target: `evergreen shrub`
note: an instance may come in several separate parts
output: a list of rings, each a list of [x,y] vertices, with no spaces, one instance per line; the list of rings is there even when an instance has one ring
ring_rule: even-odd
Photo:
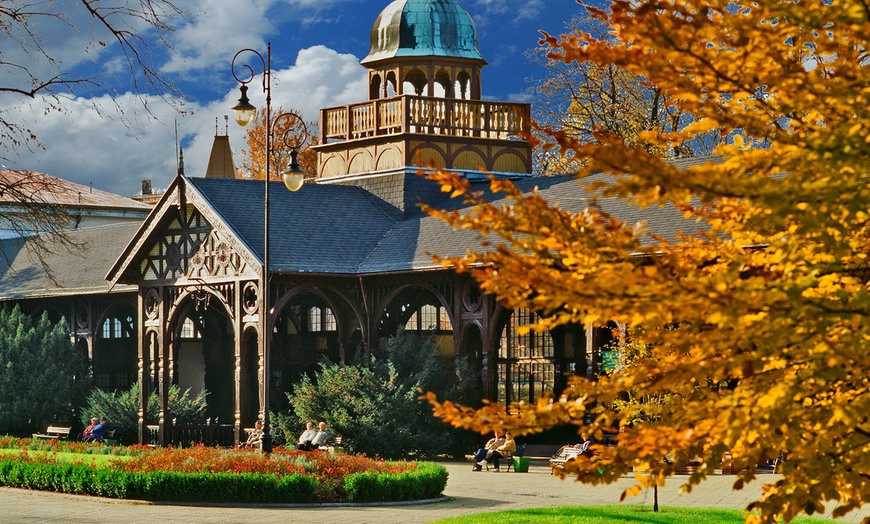
[[[42,431],[50,424],[70,425],[76,420],[79,409],[90,391],[90,378],[86,355],[76,349],[70,340],[62,320],[55,325],[51,323],[46,312],[37,320],[31,319],[16,306],[11,310],[7,308],[0,309],[0,397],[0,433],[26,437],[32,433]]]
[[[138,441],[138,415],[140,390],[138,382],[128,390],[115,393],[94,389],[88,398],[80,420],[87,426],[91,417],[107,417],[109,427],[115,430],[115,438],[123,442],[131,443]],[[207,392],[203,391],[192,397],[189,389],[182,391],[178,385],[171,385],[168,394],[168,406],[169,418],[175,420],[180,424],[204,424],[207,418],[206,411],[206,400]],[[147,424],[157,424],[160,410],[159,399],[155,390],[149,397],[147,405]]]
[[[454,429],[434,417],[428,402],[418,399],[422,391],[434,391],[440,399],[455,400],[463,394],[469,394],[469,385],[475,382],[457,374],[452,359],[441,355],[432,332],[420,338],[401,330],[396,336],[386,339],[379,357],[365,357],[358,355],[350,365],[342,366],[324,360],[313,376],[305,375],[287,396],[293,411],[274,415],[275,432],[288,442],[295,443],[304,426],[304,421],[316,422],[323,420],[332,431],[344,437],[343,447],[350,452],[392,458],[428,458],[444,455],[462,455],[475,439],[472,433]]]

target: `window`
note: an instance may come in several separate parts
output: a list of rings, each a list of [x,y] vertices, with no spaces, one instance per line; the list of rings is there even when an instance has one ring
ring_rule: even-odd
[[[308,312],[308,332],[328,332],[337,331],[337,320],[330,308],[311,307]]]
[[[180,338],[185,339],[201,339],[202,335],[200,331],[195,327],[194,322],[190,318],[186,318],[182,325],[180,334]]]
[[[100,334],[103,339],[125,339],[134,337],[133,322],[133,318],[129,315],[123,318],[111,317],[106,318],[102,325],[102,328]]]
[[[500,403],[508,405],[514,402],[523,401],[533,402],[542,395],[553,391],[555,384],[555,361],[553,340],[548,330],[542,332],[530,331],[520,334],[520,329],[537,322],[537,315],[525,307],[514,312],[502,332],[497,365],[498,385],[498,399]]]
[[[443,307],[428,304],[423,306],[417,311],[412,313],[405,325],[405,330],[415,332],[428,330],[445,331],[452,331],[452,327],[447,309]]]

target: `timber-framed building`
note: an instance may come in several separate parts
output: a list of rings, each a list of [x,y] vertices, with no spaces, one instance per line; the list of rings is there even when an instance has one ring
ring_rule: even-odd
[[[166,445],[179,439],[167,407],[169,386],[209,391],[208,412],[218,431],[212,441],[223,444],[235,443],[262,412],[266,393],[272,410],[286,408],[286,393],[303,374],[313,372],[322,358],[346,364],[357,351],[378,352],[381,341],[404,327],[406,331],[435,330],[442,353],[474,376],[483,397],[507,404],[559,391],[571,374],[595,376],[612,328],[562,327],[552,332],[519,334],[518,327],[534,321],[534,311],[508,309],[482,292],[471,278],[434,263],[431,255],[459,255],[480,245],[475,233],[455,230],[419,210],[420,201],[446,210],[464,205],[447,198],[434,183],[418,175],[421,163],[446,168],[485,185],[487,173],[510,178],[520,189],[536,190],[545,198],[577,212],[589,206],[588,196],[572,177],[533,177],[530,145],[521,138],[530,128],[528,104],[483,101],[477,31],[467,12],[454,0],[395,0],[378,15],[371,31],[371,51],[362,62],[368,69],[368,101],[321,111],[317,177],[292,194],[276,182],[270,190],[270,311],[263,309],[264,182],[219,177],[178,176],[140,226],[110,226],[80,233],[96,238],[87,262],[104,268],[102,286],[71,268],[55,281],[58,292],[42,296],[25,279],[0,281],[0,300],[20,302],[33,311],[52,307],[65,316],[79,348],[90,355],[98,386],[108,389],[124,388],[137,381],[141,387],[139,441]],[[641,218],[631,206],[605,202],[612,212],[628,221],[653,220],[662,234],[681,221],[678,213],[661,210]],[[147,425],[146,397],[156,390],[161,401],[158,425]],[[259,339],[271,335],[270,365],[265,366]],[[69,256],[48,261],[67,268]],[[264,369],[270,369],[269,388],[263,387]],[[114,262],[95,259],[113,252]]]

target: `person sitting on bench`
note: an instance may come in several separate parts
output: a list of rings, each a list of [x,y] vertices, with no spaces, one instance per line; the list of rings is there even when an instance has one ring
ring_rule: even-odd
[[[307,443],[303,443],[297,444],[296,449],[298,450],[309,451],[316,450],[321,446],[334,437],[334,435],[327,427],[325,422],[321,421],[319,424],[319,429],[313,440]]]
[[[494,433],[494,437],[487,442],[484,447],[479,449],[474,455],[473,459],[475,463],[473,467],[473,471],[481,471],[494,450],[498,448],[504,441],[504,437],[500,435],[497,429]]]
[[[317,434],[317,431],[311,421],[306,424],[306,430],[300,435],[296,449],[302,449],[298,446],[303,445],[308,446],[314,439]]]
[[[255,427],[248,437],[245,443],[241,444],[240,447],[248,448],[259,447],[261,443],[263,434],[263,430],[264,424],[262,419],[258,419],[255,423]]]
[[[108,425],[106,417],[102,417],[99,424],[94,427],[89,436],[84,439],[85,442],[102,442],[107,434],[108,429]]]
[[[83,441],[87,441],[87,439],[92,433],[95,427],[98,425],[99,421],[96,417],[90,419],[90,425],[86,427],[80,435],[79,440]]]
[[[494,468],[494,472],[499,472],[499,459],[503,458],[510,459],[516,451],[516,442],[512,436],[511,433],[506,431],[504,441],[494,451],[493,449],[487,458],[488,461],[492,461]]]

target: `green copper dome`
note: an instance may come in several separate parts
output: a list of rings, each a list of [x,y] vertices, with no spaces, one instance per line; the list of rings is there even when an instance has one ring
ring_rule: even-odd
[[[395,0],[384,9],[374,22],[371,33],[371,46],[369,54],[361,63],[365,64],[395,57],[420,57],[431,56],[473,59],[483,61],[478,48],[478,40],[476,26],[466,10],[455,0]]]

